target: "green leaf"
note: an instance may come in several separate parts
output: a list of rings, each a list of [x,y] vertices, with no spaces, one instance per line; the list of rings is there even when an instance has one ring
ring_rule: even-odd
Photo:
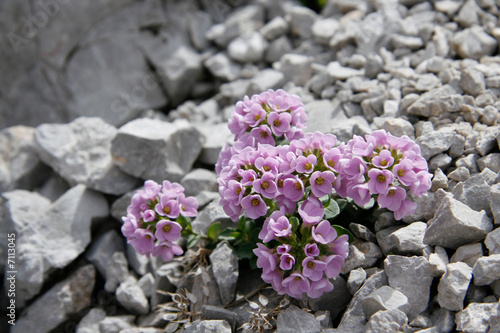
[[[336,217],[340,214],[340,208],[336,201],[335,200],[331,200],[329,205],[325,208],[325,219],[330,220]]]
[[[221,227],[220,222],[215,222],[217,223],[214,223],[209,227],[207,231],[207,235],[212,242],[215,242],[220,233]]]
[[[345,234],[348,235],[349,239],[349,243],[353,242],[355,239],[354,235],[347,229],[339,225],[332,225],[332,226],[335,230],[337,234],[337,236],[340,236]]]
[[[373,208],[374,204],[375,204],[375,200],[374,197],[371,197],[370,201],[366,204],[363,206],[361,206],[359,207],[365,210],[367,210]]]
[[[336,201],[339,207],[341,212],[346,208],[349,202],[345,199],[337,199],[334,201]]]
[[[323,205],[323,207],[328,207],[330,204],[331,199],[331,195],[328,194],[324,196],[320,198],[319,198]]]
[[[249,243],[245,243],[238,247],[238,248],[236,251],[237,256],[241,259],[249,259],[255,256],[253,252],[253,248],[254,248],[253,244]]]
[[[220,240],[225,240],[230,242],[234,241],[243,235],[240,232],[233,228],[226,228],[219,233],[218,238]]]
[[[246,220],[246,216],[244,215],[242,216],[241,217],[238,222],[238,230],[243,231],[244,231],[244,228]]]
[[[255,228],[255,221],[251,220],[247,220],[245,224],[244,231],[245,233],[250,234]]]
[[[201,238],[202,236],[201,232],[200,234],[190,234],[187,239],[187,248],[191,248],[195,246]]]
[[[292,230],[293,232],[297,230],[299,225],[299,221],[297,217],[293,216],[289,218],[289,221],[292,226]]]
[[[184,228],[189,224],[191,223],[191,219],[188,217],[181,215],[175,220],[182,226],[180,227]]]

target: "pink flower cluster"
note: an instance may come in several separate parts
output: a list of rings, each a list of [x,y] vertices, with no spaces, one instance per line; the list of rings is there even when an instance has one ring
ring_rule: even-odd
[[[376,196],[379,206],[394,212],[394,216],[398,220],[414,212],[417,205],[406,197],[408,189],[413,195],[421,196],[431,188],[432,175],[428,171],[427,161],[420,154],[420,147],[407,136],[396,137],[384,130],[378,130],[364,137],[356,136],[345,145],[340,163],[342,166],[335,185],[335,189],[339,196],[352,198],[357,205],[364,206],[372,196]]]
[[[311,298],[319,298],[322,293],[333,291],[333,284],[328,280],[339,275],[343,264],[348,255],[349,245],[347,235],[338,236],[335,230],[327,220],[323,220],[323,215],[317,215],[314,222],[304,222],[300,225],[294,225],[282,209],[273,212],[265,221],[259,237],[264,243],[258,243],[253,252],[257,255],[257,266],[263,270],[262,279],[269,284],[280,294],[287,294],[296,298],[301,298],[304,292]]]
[[[298,96],[289,94],[281,89],[275,91],[271,89],[263,93],[254,95],[250,98],[246,95],[243,100],[236,103],[236,107],[229,122],[229,128],[235,136],[235,140],[239,140],[247,142],[252,141],[252,146],[256,147],[257,143],[276,145],[279,139],[293,140],[302,136],[302,130],[305,126],[307,120],[303,103]]]
[[[133,196],[130,204],[127,209],[127,216],[122,217],[124,223],[121,228],[122,233],[127,239],[128,243],[132,245],[138,253],[145,255],[161,256],[164,261],[171,261],[175,255],[179,255],[183,254],[182,248],[175,243],[181,236],[182,226],[176,221],[180,216],[193,217],[197,215],[198,203],[194,197],[186,197],[184,193],[184,189],[180,184],[167,181],[163,181],[162,186],[151,180],[147,180],[144,185],[144,189],[138,191]]]

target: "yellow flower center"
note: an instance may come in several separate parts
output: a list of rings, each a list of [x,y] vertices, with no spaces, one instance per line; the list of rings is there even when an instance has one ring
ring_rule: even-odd
[[[279,127],[280,126],[280,122],[277,118],[273,123],[274,126]]]
[[[144,236],[148,239],[151,239],[151,235],[147,234]]]
[[[298,182],[296,182],[294,186],[296,188],[294,189],[300,190],[302,187],[300,183]]]
[[[306,163],[304,167],[306,170],[310,170],[312,168],[312,164],[310,163]]]
[[[314,266],[314,262],[310,261],[307,263],[307,267],[310,268],[314,268],[315,264]]]
[[[254,198],[251,202],[253,206],[257,206],[261,203],[260,202],[259,200],[255,198],[255,200]]]
[[[271,169],[271,167],[266,165],[266,166],[263,167],[264,171],[270,171]]]
[[[267,132],[265,131],[261,131],[260,136],[264,138],[267,138],[269,136]]]
[[[262,189],[266,189],[269,188],[269,183],[267,181],[263,181],[265,182],[262,182],[261,187]]]
[[[399,177],[400,176],[401,177],[405,175],[405,170],[403,169],[399,169],[397,173]]]
[[[256,114],[254,117],[255,122],[256,121],[260,119],[261,117],[261,115],[260,114]]]
[[[324,181],[324,178],[323,177],[319,177],[315,179],[315,184],[320,185],[322,185]]]
[[[172,225],[168,224],[164,226],[163,229],[165,232],[169,232],[171,230],[171,226]]]
[[[238,193],[238,196],[241,192],[241,188],[237,188],[235,191],[237,195]]]
[[[169,206],[165,206],[163,210],[165,212],[163,213],[169,214],[171,209],[170,208]]]
[[[333,168],[335,166],[335,162],[332,160],[330,160],[327,162],[328,166],[329,166]]]
[[[392,189],[388,191],[388,195],[390,196],[394,195],[395,191],[396,190]]]
[[[386,177],[385,176],[381,174],[382,175],[378,175],[377,177],[377,180],[381,183],[385,182],[386,181]]]
[[[386,160],[382,160],[380,163],[381,166],[387,166],[388,162]]]

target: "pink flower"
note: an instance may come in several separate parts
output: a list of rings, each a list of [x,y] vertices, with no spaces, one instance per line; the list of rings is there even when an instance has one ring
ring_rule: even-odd
[[[163,194],[161,195],[160,196],[160,201],[157,205],[156,203],[155,209],[158,214],[162,216],[166,216],[170,218],[175,219],[179,216],[180,213],[179,204],[176,200],[172,200],[168,195]]]
[[[432,183],[431,179],[434,176],[426,171],[421,171],[416,174],[416,176],[417,180],[413,183],[410,185],[410,189],[411,193],[420,197],[424,194],[430,189],[432,185]]]
[[[390,186],[388,192],[385,194],[379,194],[377,201],[381,208],[387,208],[392,211],[398,210],[401,205],[401,203],[406,197],[406,192],[403,188],[395,186]]]
[[[246,215],[251,219],[257,219],[258,217],[266,215],[267,211],[267,207],[265,202],[263,200],[260,195],[251,195],[244,197],[241,202],[241,204],[242,208],[246,210]]]
[[[290,270],[293,266],[295,263],[295,258],[291,255],[289,253],[285,253],[281,255],[280,260],[280,268],[283,270]]]
[[[287,290],[289,295],[295,298],[302,298],[302,293],[306,292],[306,293],[310,291],[310,281],[300,273],[293,273],[283,280],[282,284]]]
[[[261,125],[261,126],[253,128],[250,132],[251,136],[255,138],[255,143],[275,145],[275,140],[273,136],[270,128],[266,125]]]
[[[166,240],[172,242],[176,241],[180,238],[182,229],[181,225],[179,223],[167,220],[162,220],[156,224],[156,229],[155,236],[158,240],[162,241]]]
[[[312,227],[312,236],[315,241],[322,244],[327,244],[331,242],[337,238],[337,234],[335,230],[326,219],[317,225]]]
[[[341,255],[335,254],[336,255],[331,255],[326,257],[323,259],[326,265],[325,272],[326,276],[329,278],[333,278],[339,275],[341,271],[341,268],[344,263],[344,259]]]
[[[141,213],[143,211],[149,208],[146,203],[146,199],[138,193],[136,193],[132,196],[131,200],[131,204],[127,207],[127,212],[128,214],[132,214],[134,216],[138,219],[142,218]]]
[[[276,251],[277,249],[277,253],[281,255],[287,253],[292,249],[291,245],[287,244],[282,244],[278,246],[277,245]]]
[[[255,161],[255,167],[260,171],[263,173],[266,172],[270,172],[274,174],[278,173],[279,162],[278,161],[275,157],[257,157]]]
[[[310,290],[307,294],[309,297],[315,299],[320,297],[323,293],[327,292],[331,292],[334,288],[332,283],[326,279],[323,278],[319,280],[311,282],[311,285]]]
[[[367,142],[361,137],[359,136],[355,136],[353,137],[355,138],[351,139],[352,143],[352,150],[353,154],[354,154],[365,157],[369,156],[373,153],[374,149],[375,148],[373,143]]]
[[[139,228],[135,230],[133,235],[130,241],[129,241],[131,245],[135,248],[138,253],[149,256],[150,253],[153,252],[155,245],[155,240],[154,236],[152,232],[148,230]]]
[[[157,184],[155,181],[151,180],[147,180],[144,185],[144,189],[141,193],[141,194],[144,199],[152,201],[152,200],[156,199],[156,197],[162,189],[162,185]]]
[[[173,199],[177,197],[180,194],[184,192],[184,188],[179,184],[174,182],[175,183],[171,183],[170,181],[165,180],[162,184],[162,193],[168,197],[169,199]]]
[[[155,220],[156,218],[156,212],[155,214],[154,210],[149,209],[143,212],[143,218],[144,222],[151,222]]]
[[[370,179],[368,183],[368,189],[374,194],[383,194],[387,193],[389,185],[391,184],[394,179],[393,174],[388,170],[381,170],[374,168],[368,171],[368,176]]]
[[[414,213],[418,205],[414,202],[409,200],[403,200],[400,205],[399,209],[394,212],[394,216],[396,220],[399,220],[408,215],[410,215]]]
[[[295,162],[296,164],[295,168],[297,172],[302,173],[312,173],[317,162],[317,159],[315,155],[311,154],[306,157],[307,156],[301,156],[297,157]]]
[[[335,176],[333,172],[329,171],[322,172],[320,171],[316,171],[311,175],[310,182],[311,186],[311,190],[314,195],[319,198],[325,195],[332,193],[333,185],[335,180]]]
[[[330,148],[323,156],[323,160],[326,167],[335,172],[339,173],[341,170],[341,166],[339,162],[342,155],[341,151],[337,148]]]
[[[394,161],[394,159],[392,156],[390,151],[383,149],[379,154],[379,155],[372,158],[372,162],[376,167],[380,168],[385,169],[393,165]]]
[[[274,236],[277,238],[282,237],[287,237],[291,234],[291,230],[292,226],[289,222],[289,221],[285,216],[281,216],[283,217],[280,217],[276,220],[271,219],[269,223],[269,229],[270,229],[274,232]]]
[[[267,121],[268,123],[271,127],[272,133],[278,137],[279,137],[283,135],[290,129],[290,125],[292,117],[289,113],[285,112],[277,113],[279,112],[271,112],[268,116]]]
[[[225,213],[230,217],[233,222],[235,222],[240,217],[243,212],[243,210],[241,206],[240,205],[236,205],[230,202],[223,202],[223,199],[221,199],[221,204]]]
[[[276,255],[272,251],[272,250],[268,248],[262,243],[257,243],[257,248],[253,250],[254,254],[258,257],[256,265],[259,268],[263,269],[263,272],[266,273],[273,271],[277,268],[277,263],[278,259]]]
[[[137,221],[134,215],[130,214],[126,215],[128,216],[123,216],[122,219],[124,223],[122,225],[121,230],[123,235],[128,238],[132,237],[135,231],[139,226]]]
[[[253,186],[253,182],[257,179],[257,173],[253,170],[239,170],[238,173],[241,178],[242,178],[240,182],[243,186]]]
[[[307,243],[304,248],[304,252],[306,255],[307,256],[314,257],[319,255],[320,253],[319,249],[316,243]]]
[[[367,168],[365,163],[360,157],[356,156],[351,159],[348,159],[342,166],[342,172],[346,177],[347,179],[352,180],[359,180],[363,181],[364,180],[364,176]]]
[[[228,120],[228,127],[232,133],[236,136],[236,140],[237,139],[243,135],[249,127],[248,126],[245,121],[244,117],[238,114],[233,114],[232,118]]]
[[[186,197],[182,192],[178,197],[177,199],[179,204],[180,210],[180,214],[184,216],[186,216],[193,217],[197,215],[198,203],[195,197]]]
[[[297,202],[303,197],[304,193],[304,186],[303,182],[299,179],[298,179],[294,177],[292,178],[288,178],[284,179],[282,192],[286,198],[287,198],[295,202]]]
[[[269,199],[273,199],[277,194],[277,186],[275,182],[275,176],[273,173],[269,172],[265,172],[261,177],[262,178],[254,180],[253,188],[255,192],[260,194],[264,197]]]
[[[406,186],[410,186],[411,184],[417,180],[416,173],[412,170],[413,166],[412,162],[408,159],[403,159],[397,164],[393,167],[393,172],[394,176],[398,179],[400,183]]]
[[[285,197],[284,195],[280,194],[275,199],[277,206],[280,209],[284,209],[284,211],[288,214],[293,214],[295,211],[296,206],[296,202],[293,201]]]
[[[244,117],[245,122],[251,127],[255,127],[259,125],[264,120],[266,116],[266,112],[262,107],[260,104],[252,104],[249,111]]]
[[[224,193],[223,197],[227,200],[236,203],[234,204],[239,204],[244,195],[245,191],[242,186],[238,181],[234,180],[229,180],[228,185],[227,183],[227,188],[224,192]]]
[[[161,256],[162,260],[166,262],[168,262],[172,260],[175,254],[176,255],[182,255],[183,251],[181,247],[169,241],[166,240],[161,242],[154,248],[153,252],[153,256]]]
[[[324,210],[323,205],[319,199],[313,196],[309,196],[301,205],[298,210],[298,212],[302,219],[305,225],[315,225],[320,222],[323,218],[324,214]]]
[[[362,206],[366,205],[370,200],[371,198],[371,193],[368,187],[368,184],[364,183],[363,184],[359,184],[352,186],[347,189],[347,196],[351,197],[357,205]]]
[[[348,256],[349,252],[349,248],[348,235],[345,235],[345,234],[338,237],[334,241],[329,244],[329,247],[330,251],[339,255],[343,258],[346,259]]]
[[[305,258],[302,262],[303,272],[303,276],[307,277],[308,278],[312,281],[319,281],[323,276],[323,271],[326,269],[327,265],[325,262],[319,260],[313,259],[315,258],[310,256]]]

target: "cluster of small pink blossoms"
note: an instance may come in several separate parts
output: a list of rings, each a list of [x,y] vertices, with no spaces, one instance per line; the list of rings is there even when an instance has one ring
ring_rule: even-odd
[[[198,203],[194,197],[186,197],[184,193],[184,189],[180,184],[167,181],[163,181],[162,186],[151,180],[147,180],[144,185],[144,189],[138,191],[133,196],[130,204],[127,209],[127,216],[122,217],[123,223],[121,230],[123,234],[127,239],[128,243],[132,245],[138,253],[145,255],[161,256],[164,261],[171,261],[175,255],[179,255],[183,254],[183,249],[175,243],[181,237],[182,227],[178,222],[180,216],[189,217],[193,217],[197,215]]]
[[[420,147],[407,136],[396,137],[384,130],[378,130],[364,137],[356,136],[348,142],[343,150],[343,155],[340,161],[342,166],[335,187],[336,192],[341,196],[352,198],[356,204],[362,206],[368,203],[372,196],[376,196],[379,206],[394,212],[394,216],[398,220],[415,212],[416,204],[407,198],[407,190],[419,197],[428,191],[432,185],[431,180],[433,175],[429,173],[427,161],[420,154]]]

